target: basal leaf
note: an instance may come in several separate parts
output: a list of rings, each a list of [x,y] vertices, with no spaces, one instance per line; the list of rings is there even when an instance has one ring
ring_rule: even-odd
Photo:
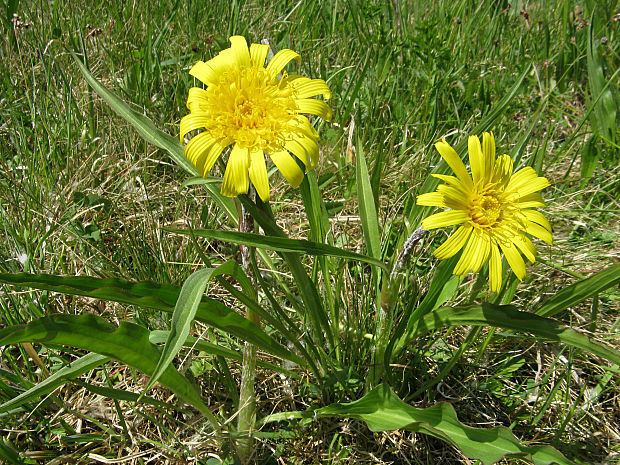
[[[446,441],[457,447],[468,457],[479,460],[485,465],[490,465],[507,456],[514,456],[531,460],[536,465],[549,465],[555,463],[562,465],[573,465],[560,452],[549,446],[524,446],[507,427],[499,427],[487,429],[469,427],[459,421],[453,407],[447,403],[441,403],[428,408],[416,408],[405,403],[386,385],[382,383],[359,400],[349,403],[338,403],[305,412],[288,412],[272,415],[264,419],[262,423],[301,417],[337,417],[352,418],[364,421],[372,431],[387,431],[401,429],[430,435]]]
[[[106,300],[156,309],[172,313],[180,292],[180,288],[176,286],[159,284],[151,282],[143,282],[135,283],[123,280],[110,278],[76,277],[65,277],[42,274],[38,275],[23,273],[16,274],[6,273],[0,273],[0,281],[9,284],[53,291],[73,295],[77,295]],[[219,301],[203,296],[196,312],[195,319],[256,345],[263,350],[276,356],[292,361],[305,367],[305,361],[279,343],[260,328]]]
[[[489,326],[503,328],[531,334],[539,338],[562,343],[585,350],[606,359],[615,364],[620,364],[620,352],[602,344],[593,341],[588,337],[573,330],[552,319],[543,317],[532,313],[518,311],[513,307],[488,304],[451,308],[445,307],[425,315],[422,319],[418,320],[409,336],[409,341],[425,333],[438,328],[448,326]]]
[[[0,345],[16,344],[26,342],[52,344],[75,347],[113,358],[142,372],[148,374],[153,372],[161,353],[160,349],[149,341],[149,331],[140,326],[129,322],[124,322],[118,327],[95,315],[72,315],[58,314],[36,320],[26,325],[11,326],[0,330]],[[195,387],[184,377],[177,372],[173,367],[169,366],[161,375],[160,382],[170,389],[182,399],[210,418],[214,416],[203,402]]]
[[[95,353],[90,353],[74,361],[19,395],[0,405],[0,413],[8,411],[51,392],[68,381],[74,379],[83,374],[109,361],[109,357]]]

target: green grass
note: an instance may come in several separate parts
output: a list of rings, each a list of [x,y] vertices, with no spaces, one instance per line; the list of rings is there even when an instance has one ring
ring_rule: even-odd
[[[203,262],[188,237],[166,233],[164,227],[231,228],[225,217],[199,186],[181,186],[186,177],[163,152],[147,144],[89,88],[67,50],[86,54],[88,67],[96,78],[175,137],[192,79],[187,72],[191,64],[228,46],[228,35],[241,33],[252,43],[268,37],[276,49],[290,48],[302,54],[301,74],[326,79],[333,92],[333,124],[320,124],[321,161],[316,174],[329,216],[329,243],[366,254],[359,217],[356,166],[347,159],[348,126],[355,121],[357,154],[365,153],[378,212],[384,257],[391,257],[403,241],[416,197],[439,157],[432,144],[444,136],[455,146],[508,93],[524,70],[529,70],[517,94],[493,125],[499,151],[540,170],[554,185],[545,191],[546,213],[554,228],[554,246],[538,244],[540,258],[516,292],[513,303],[525,311],[569,284],[617,262],[619,239],[619,141],[609,102],[618,110],[619,2],[584,1],[579,7],[565,0],[552,7],[546,2],[401,1],[259,2],[149,2],[7,1],[3,16],[0,53],[0,271],[101,276],[179,284]],[[585,353],[562,346],[521,339],[508,332],[484,330],[474,338],[452,370],[430,389],[408,400],[419,407],[446,400],[454,405],[462,421],[475,427],[506,426],[527,443],[551,443],[571,459],[589,463],[613,463],[619,457],[617,371]],[[122,365],[110,364],[81,378],[85,384],[67,384],[28,411],[0,417],[0,457],[11,456],[10,448],[22,453],[22,463],[59,463],[68,456],[76,463],[92,463],[95,454],[111,459],[136,454],[130,463],[215,463],[208,454],[222,455],[195,412],[175,402],[166,389],[157,386],[151,396],[174,405],[162,407],[108,400],[96,390],[110,387],[139,393],[146,382],[144,376]],[[435,439],[406,432],[371,433],[361,422],[329,420],[273,423],[261,432],[258,463],[467,463],[457,450]],[[337,262],[331,285],[343,299],[331,308],[341,321],[341,353],[329,381],[331,401],[349,401],[361,397],[371,346],[354,342],[374,327],[367,290],[373,279],[362,264]],[[113,322],[136,321],[150,329],[164,329],[169,318],[157,311],[6,286],[0,295],[0,324],[4,327],[55,313],[96,313]],[[392,373],[402,384],[401,397],[407,397],[440,372],[467,338],[468,328],[435,332],[410,349]],[[183,351],[177,361],[202,389],[204,401],[230,417],[233,413],[240,366],[204,354],[184,363]],[[304,409],[324,402],[313,379],[292,380],[292,387],[272,372],[258,370],[259,413]],[[558,315],[560,320],[618,348],[618,289]],[[0,398],[3,402],[42,378],[41,370],[22,346],[8,346],[0,352]],[[293,238],[308,238],[309,226],[298,191],[277,180],[272,206],[280,223]],[[439,232],[428,237],[411,262],[402,301],[414,305],[436,264],[429,252],[443,239]],[[53,373],[81,352],[34,345],[46,370]],[[235,255],[236,246],[199,239],[211,261],[222,262]],[[194,334],[237,350],[243,342],[197,324]],[[461,283],[452,300],[480,299],[471,274]],[[588,27],[591,20],[597,63],[588,58]],[[226,289],[216,287],[211,294],[239,308]],[[582,160],[595,160],[592,176],[583,179]],[[31,26],[14,30],[13,11]],[[612,96],[596,100],[602,88]]]

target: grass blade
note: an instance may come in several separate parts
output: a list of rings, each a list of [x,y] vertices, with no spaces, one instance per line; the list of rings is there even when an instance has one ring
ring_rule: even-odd
[[[363,233],[368,253],[371,257],[378,259],[381,257],[381,245],[380,241],[381,237],[377,215],[377,211],[371,186],[367,167],[360,141],[357,140],[356,175],[358,194],[359,209]]]

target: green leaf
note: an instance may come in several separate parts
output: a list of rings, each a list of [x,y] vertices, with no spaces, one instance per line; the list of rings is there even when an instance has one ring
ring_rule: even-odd
[[[411,339],[438,328],[448,326],[490,326],[508,329],[532,334],[537,337],[552,341],[558,342],[582,349],[606,359],[615,364],[620,364],[620,352],[604,345],[590,340],[587,336],[583,335],[572,329],[566,327],[554,320],[531,313],[518,311],[514,307],[489,304],[454,307],[444,307],[426,315],[421,319],[417,321],[411,333]]]
[[[36,320],[26,325],[11,326],[0,330],[0,345],[16,344],[25,342],[51,344],[75,347],[113,358],[146,374],[153,373],[161,353],[160,349],[150,342],[148,330],[133,323],[123,322],[118,328],[96,315],[72,315],[58,314]],[[170,389],[182,399],[207,416],[212,417],[210,410],[203,402],[195,387],[172,367],[169,366],[161,375],[160,382]]]
[[[539,316],[553,316],[565,309],[571,306],[576,305],[586,299],[594,296],[620,283],[620,264],[616,264],[606,269],[563,289],[540,306],[535,312]]]
[[[351,260],[359,261],[371,264],[382,268],[387,271],[387,265],[378,259],[324,244],[303,240],[291,239],[282,237],[268,236],[258,234],[233,231],[211,230],[200,229],[196,230],[172,229],[165,229],[170,232],[187,235],[193,234],[196,236],[209,238],[237,244],[243,244],[249,246],[283,252],[301,253],[318,256],[331,256]]]
[[[377,210],[375,204],[369,176],[364,155],[359,139],[356,145],[357,150],[356,163],[356,174],[359,209],[362,228],[368,254],[375,259],[380,259],[381,253],[380,233],[377,215]]]
[[[197,176],[198,172],[188,159],[183,154],[183,148],[177,138],[169,135],[158,129],[150,119],[144,115],[132,109],[124,102],[92,76],[89,71],[76,54],[71,53],[79,69],[89,84],[110,107],[120,116],[133,126],[146,141],[168,152],[172,159],[181,167],[191,175]]]
[[[590,114],[592,127],[595,133],[602,138],[615,144],[616,130],[616,118],[617,110],[615,101],[609,85],[606,81],[600,61],[598,53],[598,45],[594,39],[594,15],[592,15],[588,29],[587,60],[588,80],[592,102],[591,103],[594,107],[594,111]]]
[[[0,414],[14,408],[21,406],[25,403],[45,395],[67,382],[105,363],[111,359],[109,357],[95,353],[90,353],[74,361],[19,395],[0,405]]]
[[[177,164],[193,177],[199,176],[198,171],[184,155],[184,150],[178,139],[158,129],[148,117],[134,110],[92,76],[88,69],[76,55],[71,53],[79,69],[89,84],[106,103],[120,116],[135,128],[144,140],[166,151],[173,160]],[[211,183],[206,183],[204,187],[213,199],[227,215],[235,225],[238,221],[236,209],[232,199],[221,195],[218,188]]]
[[[528,459],[537,465],[548,465],[554,463],[562,465],[573,465],[560,452],[549,446],[523,446],[508,428],[502,427],[487,429],[469,427],[459,422],[454,409],[449,403],[441,403],[428,408],[416,408],[404,403],[387,385],[381,384],[359,400],[349,403],[336,403],[319,409],[302,412],[287,412],[271,415],[263,420],[263,423],[294,418],[335,417],[353,418],[364,421],[372,431],[387,431],[401,429],[433,436],[450,443],[461,450],[468,457],[479,460],[485,465],[491,465],[506,456],[515,456]]]
[[[183,345],[188,336],[197,311],[208,284],[211,279],[219,275],[226,274],[239,276],[241,272],[236,262],[231,260],[215,268],[205,268],[192,273],[184,283],[175,306],[171,322],[171,329],[163,351],[155,369],[144,391],[150,389],[168,367]],[[244,274],[245,280],[245,288],[252,285]]]
[[[108,278],[78,277],[63,277],[43,274],[37,275],[22,273],[18,274],[0,273],[0,282],[16,285],[48,290],[73,295],[77,295],[106,300],[156,309],[172,313],[180,293],[180,288],[176,286],[145,282],[134,283],[118,279]],[[196,312],[195,319],[254,344],[272,355],[293,361],[299,365],[306,366],[305,361],[280,344],[267,334],[259,327],[218,301],[205,296],[203,296]]]

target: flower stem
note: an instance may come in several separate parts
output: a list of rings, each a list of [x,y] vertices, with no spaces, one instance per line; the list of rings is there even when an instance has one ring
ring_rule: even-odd
[[[256,347],[249,342],[245,342],[243,353],[243,357],[241,373],[241,382],[239,398],[238,431],[242,434],[247,433],[247,438],[239,439],[237,445],[239,454],[243,463],[247,463],[253,451],[253,443],[252,432],[254,428],[256,419],[256,398],[254,389],[256,366]],[[250,281],[254,284],[254,278],[252,270],[252,260],[253,248],[240,244],[241,260],[241,267]],[[241,203],[239,218],[239,232],[254,233],[254,219]],[[246,318],[255,324],[260,325],[260,316],[248,308],[246,314]],[[252,186],[249,191],[253,191]]]
[[[384,275],[381,292],[381,302],[377,312],[376,335],[373,356],[373,360],[371,374],[367,388],[371,388],[378,384],[384,374],[385,368],[385,355],[394,319],[394,308],[396,304],[402,281],[401,271],[404,267],[406,262],[412,253],[415,245],[424,236],[425,232],[421,227],[412,233],[403,245],[399,253],[389,276]]]

